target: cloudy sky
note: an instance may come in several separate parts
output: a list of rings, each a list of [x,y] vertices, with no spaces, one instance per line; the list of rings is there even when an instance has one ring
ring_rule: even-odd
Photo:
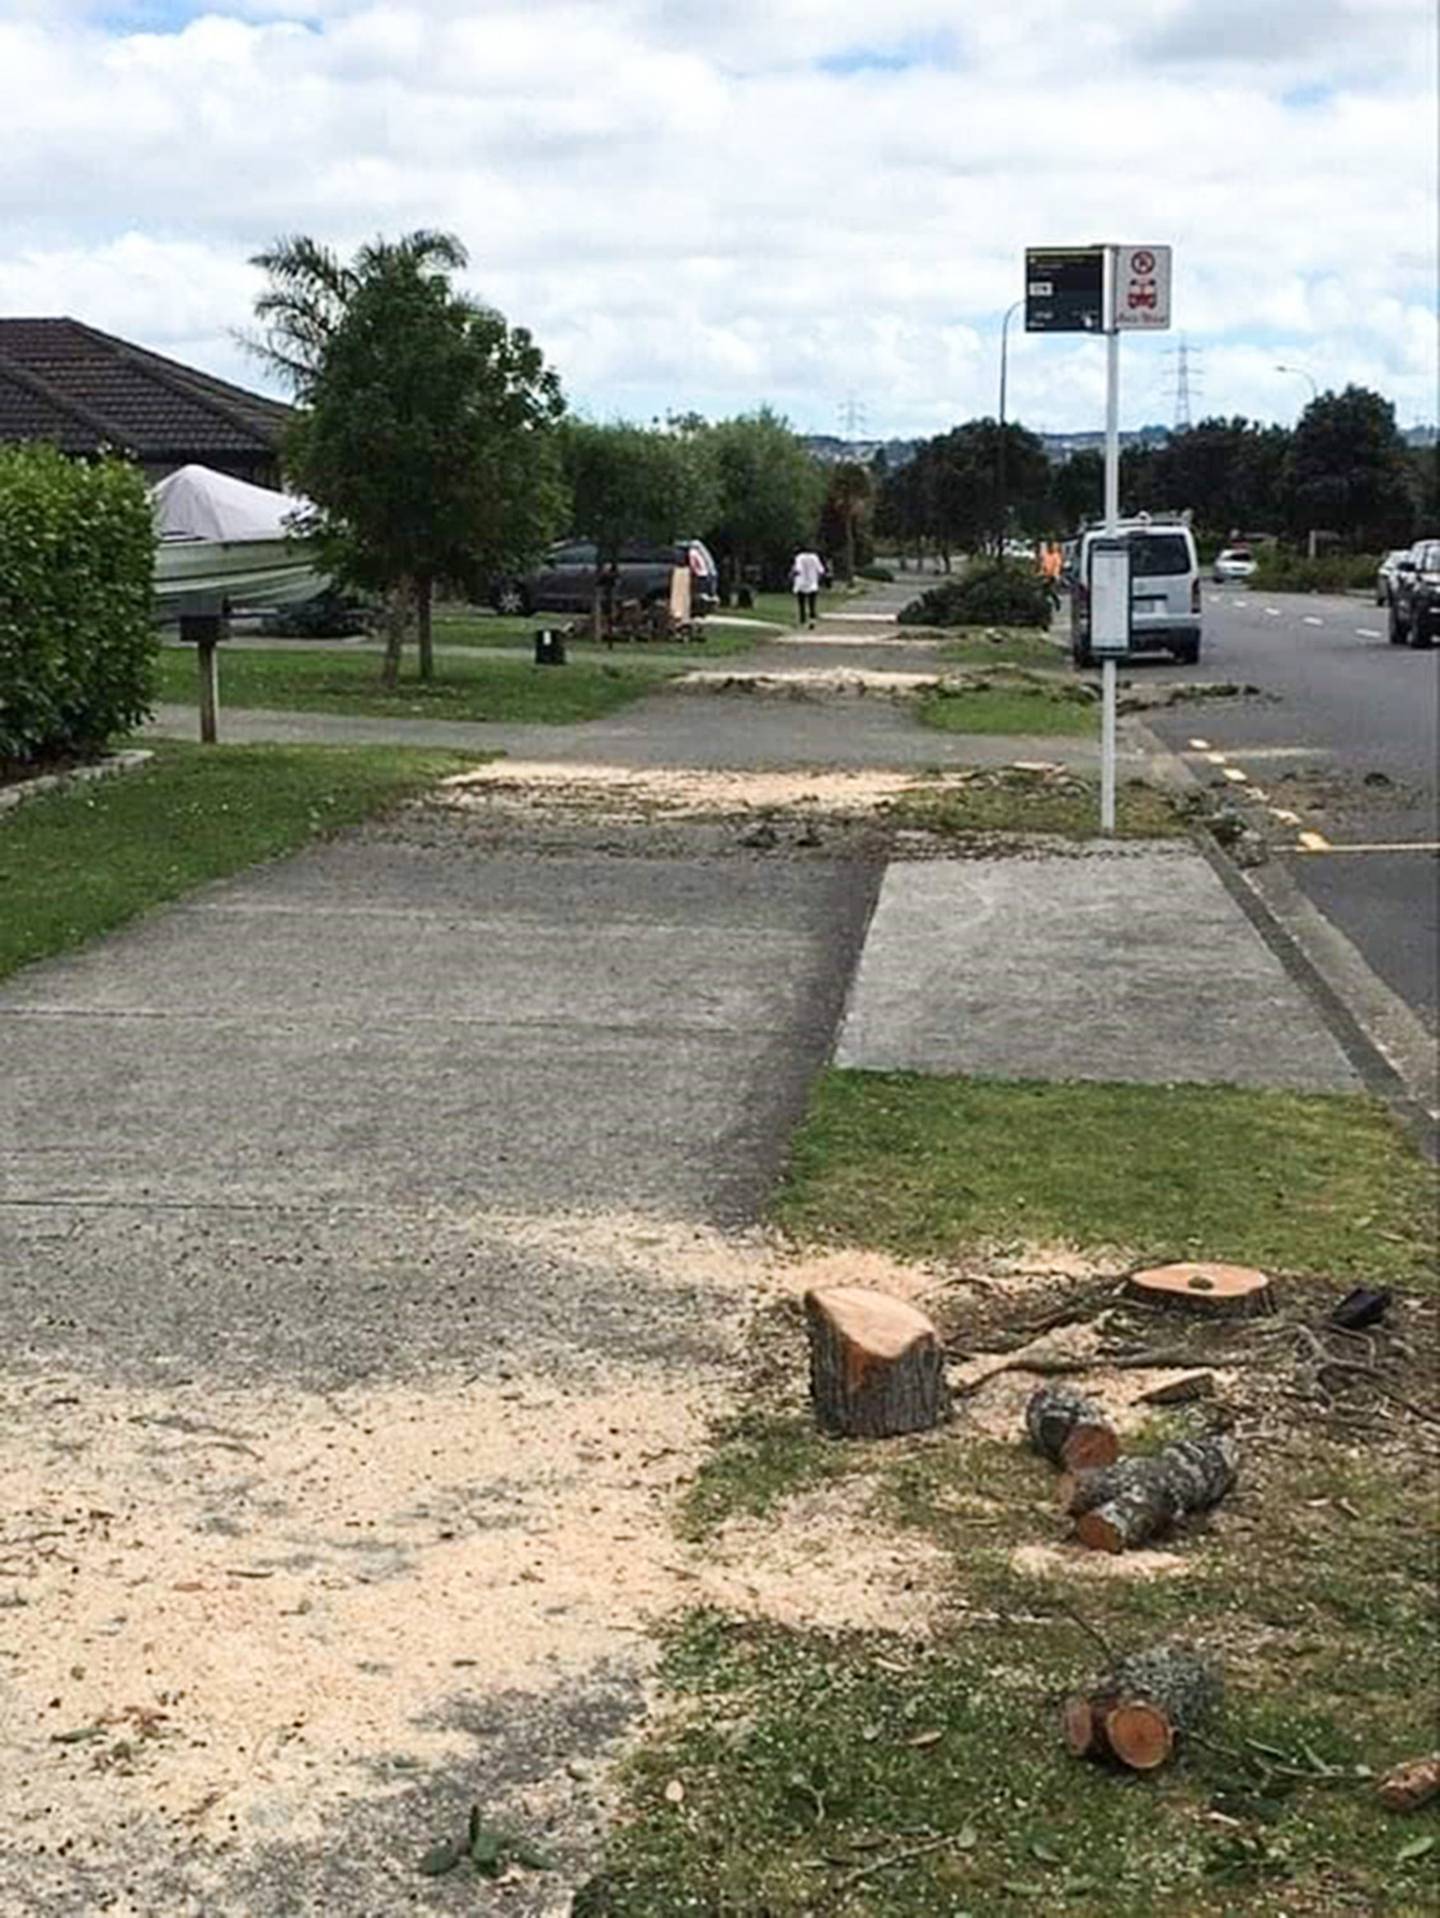
[[[832,431],[852,399],[873,434],[931,432],[995,405],[1000,315],[1020,293],[1025,246],[1118,240],[1175,245],[1176,333],[1124,344],[1124,423],[1172,418],[1179,328],[1195,353],[1195,409],[1291,420],[1309,395],[1299,366],[1323,386],[1359,380],[1394,398],[1402,424],[1436,417],[1435,0],[545,0],[0,0],[0,312],[73,315],[253,385],[259,376],[235,344],[257,287],[246,256],[281,232],[307,232],[346,250],[369,235],[427,225],[455,230],[470,250],[472,287],[538,336],[575,404],[602,418],[692,407],[713,416],[771,402],[806,431]],[[1038,427],[1083,430],[1100,422],[1104,351],[1098,342],[1027,336],[1011,326],[1011,413]]]

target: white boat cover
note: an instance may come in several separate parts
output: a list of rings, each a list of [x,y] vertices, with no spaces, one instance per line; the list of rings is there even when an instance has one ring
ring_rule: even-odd
[[[307,507],[302,499],[255,485],[197,464],[188,464],[154,485],[150,494],[157,533],[161,539],[189,538],[216,541],[284,539],[291,531],[288,521]]]

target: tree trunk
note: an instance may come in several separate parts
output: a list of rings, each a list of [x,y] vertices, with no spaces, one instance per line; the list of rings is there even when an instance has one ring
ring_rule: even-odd
[[[1161,1308],[1210,1316],[1249,1317],[1273,1311],[1270,1282],[1263,1272],[1227,1264],[1188,1261],[1135,1272],[1126,1281],[1126,1292],[1133,1298]]]
[[[432,636],[433,580],[429,575],[420,575],[415,582],[415,601],[417,630],[419,679],[424,682],[434,681],[434,660]]]
[[[1193,1648],[1179,1643],[1163,1645],[1120,1659],[1114,1670],[1083,1692],[1066,1699],[1062,1712],[1062,1727],[1068,1748],[1077,1756],[1112,1757],[1133,1770],[1153,1770],[1172,1757],[1178,1737],[1197,1728],[1218,1707],[1224,1690],[1218,1665]]]
[[[1119,1457],[1119,1437],[1098,1404],[1072,1388],[1061,1385],[1042,1385],[1035,1390],[1025,1408],[1026,1431],[1033,1448],[1052,1463],[1072,1471],[1109,1466]]]
[[[847,583],[853,583],[855,575],[855,518],[853,510],[847,510],[845,516],[845,574]]]
[[[381,683],[386,690],[394,691],[397,686],[405,633],[408,622],[411,596],[404,582],[386,592],[383,618],[385,638],[385,648],[381,668]]]
[[[1155,1455],[1121,1460],[1101,1470],[1074,1474],[1062,1481],[1061,1498],[1065,1509],[1076,1518],[1077,1541],[1092,1549],[1117,1553],[1167,1531],[1178,1519],[1210,1508],[1222,1499],[1235,1483],[1237,1456],[1234,1440],[1221,1436],[1180,1441]]]
[[[847,1436],[877,1438],[931,1428],[948,1414],[949,1404],[940,1346],[934,1325],[924,1314],[901,1300],[862,1288],[834,1287],[807,1291],[804,1301],[810,1350],[811,1394],[817,1420],[826,1430]]]

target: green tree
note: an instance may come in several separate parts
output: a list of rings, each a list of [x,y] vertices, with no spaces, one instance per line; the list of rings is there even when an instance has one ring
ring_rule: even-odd
[[[840,461],[830,469],[822,521],[822,536],[828,544],[838,539],[842,554],[842,573],[847,582],[854,579],[857,562],[857,550],[873,508],[875,487],[870,470],[858,461]]]
[[[261,349],[292,383],[302,408],[288,451],[288,469],[315,507],[314,529],[341,575],[386,594],[391,608],[382,678],[393,687],[411,615],[418,626],[420,676],[432,678],[431,609],[437,580],[462,580],[526,565],[559,525],[564,499],[553,428],[564,407],[557,379],[528,333],[456,291],[449,276],[466,258],[452,236],[417,232],[396,243],[374,242],[347,264],[306,238],[282,242],[258,260],[272,278],[256,309],[268,332]]]
[[[617,422],[604,424],[570,419],[561,434],[564,471],[572,502],[573,531],[595,542],[597,553],[596,621],[602,616],[602,576],[619,558],[626,542],[663,543],[695,535],[715,513],[719,492],[708,434],[702,424],[682,419],[667,429]]]
[[[1323,393],[1306,408],[1294,431],[1284,472],[1285,508],[1289,531],[1298,538],[1318,529],[1335,533],[1356,550],[1378,550],[1403,543],[1413,535],[1415,519],[1413,476],[1403,439],[1396,427],[1393,404],[1374,391],[1351,384],[1340,393]]]
[[[734,585],[742,581],[749,566],[758,566],[763,580],[784,576],[792,554],[815,537],[825,489],[821,468],[782,417],[765,407],[754,413],[718,422],[709,431],[718,488],[717,510],[704,535]]]

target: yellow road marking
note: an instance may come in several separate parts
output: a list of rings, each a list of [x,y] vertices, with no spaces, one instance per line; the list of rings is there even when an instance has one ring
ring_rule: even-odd
[[[1300,837],[1302,849],[1308,852],[1345,853],[1371,853],[1388,854],[1416,852],[1434,855],[1440,852],[1440,842],[1389,842],[1333,844],[1324,840],[1322,835],[1311,833],[1302,833]],[[1310,840],[1319,840],[1320,844],[1306,844]]]
[[[1226,764],[1227,760],[1227,755],[1223,752],[1212,750],[1206,752],[1206,756],[1211,763],[1222,766]]]
[[[1243,783],[1247,781],[1247,775],[1237,767],[1224,766],[1224,772],[1226,778],[1232,781]]]
[[[1300,815],[1290,809],[1272,806],[1270,810],[1275,818],[1289,825],[1298,826],[1300,822]]]
[[[1188,743],[1193,750],[1205,752],[1210,750],[1210,745],[1207,740],[1200,738],[1192,738]]]
[[[1298,842],[1301,849],[1310,852],[1321,852],[1330,850],[1330,842],[1319,832],[1312,830],[1301,832],[1298,837]]]

